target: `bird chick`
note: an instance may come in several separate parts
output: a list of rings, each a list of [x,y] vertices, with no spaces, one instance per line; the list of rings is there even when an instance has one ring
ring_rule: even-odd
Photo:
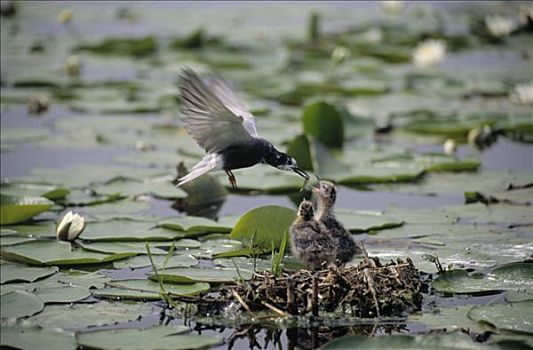
[[[298,210],[297,217],[290,228],[291,240],[291,249],[293,254],[301,263],[305,264],[308,268],[316,270],[326,266],[334,261],[335,255],[333,243],[331,239],[326,235],[324,226],[314,219],[314,211],[313,204],[309,201],[305,200],[301,202]]]
[[[319,186],[314,188],[313,191],[318,195],[320,204],[319,209],[315,215],[315,219],[324,226],[328,235],[332,240],[335,246],[336,254],[336,260],[338,263],[345,264],[350,261],[356,255],[362,255],[367,256],[366,250],[361,242],[354,241],[350,234],[345,228],[336,218],[334,212],[334,207],[336,199],[336,187],[333,183],[326,181],[320,181]]]

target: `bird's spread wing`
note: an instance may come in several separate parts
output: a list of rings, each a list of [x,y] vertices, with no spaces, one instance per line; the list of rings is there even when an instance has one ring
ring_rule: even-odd
[[[244,104],[239,98],[228,82],[216,75],[210,74],[203,80],[206,84],[229,110],[243,119],[243,124],[245,128],[252,136],[257,137],[257,134],[255,118]]]
[[[256,134],[248,131],[249,128],[245,126],[247,122],[244,116],[236,114],[232,109],[241,109],[237,105],[242,105],[236,96],[227,85],[219,80],[209,86],[203,81],[191,69],[184,69],[181,75],[179,87],[180,91],[180,108],[183,115],[183,123],[195,140],[209,153],[219,152],[232,144],[251,141]],[[226,105],[225,100],[232,101]],[[255,132],[255,123],[253,128]]]

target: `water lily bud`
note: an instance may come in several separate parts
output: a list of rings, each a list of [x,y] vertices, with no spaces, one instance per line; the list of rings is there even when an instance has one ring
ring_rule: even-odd
[[[498,15],[489,15],[484,18],[485,25],[490,35],[496,38],[502,38],[507,36],[517,29],[518,25],[516,21],[512,18],[502,16]]]
[[[528,83],[516,85],[509,95],[510,100],[515,103],[526,105],[533,105],[533,81]]]
[[[70,10],[62,10],[57,16],[58,21],[62,23],[67,23],[71,21],[72,19],[72,11]]]
[[[380,1],[380,7],[383,12],[388,15],[397,15],[403,12],[403,11],[405,7],[405,3],[404,1],[392,0],[388,0],[384,1]]]
[[[443,149],[445,154],[450,156],[455,154],[457,150],[457,146],[456,142],[452,139],[447,139],[443,145]]]
[[[81,71],[81,61],[78,55],[72,55],[67,58],[67,59],[65,63],[65,72],[68,76],[73,77],[77,77],[80,75]]]
[[[85,227],[85,219],[81,216],[70,211],[59,221],[56,229],[56,233],[57,239],[65,241],[71,241],[77,238],[83,231]]]
[[[440,62],[444,59],[446,52],[446,46],[445,42],[441,40],[437,40],[429,39],[418,44],[413,55],[413,61],[416,66],[425,67],[429,66],[434,65]]]
[[[486,124],[481,127],[477,127],[469,131],[467,138],[469,144],[478,149],[481,150],[491,145],[495,140],[495,136],[493,130],[491,126]]]
[[[345,47],[339,46],[334,49],[331,55],[332,60],[335,64],[339,64],[345,61],[345,60],[351,56],[350,50]]]

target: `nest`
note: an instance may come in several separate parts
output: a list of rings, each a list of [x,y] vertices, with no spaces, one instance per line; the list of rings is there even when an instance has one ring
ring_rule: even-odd
[[[315,272],[304,270],[283,270],[277,277],[269,272],[256,273],[250,281],[230,286],[221,286],[218,296],[212,301],[219,305],[231,303],[240,305],[242,310],[249,312],[271,310],[283,316],[312,314],[316,316],[321,312],[345,312],[357,317],[397,317],[413,311],[420,310],[422,302],[422,292],[427,291],[427,284],[409,258],[404,261],[400,259],[382,265],[378,258],[366,258],[357,265],[345,268],[337,267]]]

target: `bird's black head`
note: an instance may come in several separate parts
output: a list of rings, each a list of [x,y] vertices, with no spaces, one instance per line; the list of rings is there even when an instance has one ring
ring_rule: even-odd
[[[264,163],[266,163],[281,170],[288,171],[292,171],[305,178],[305,179],[309,179],[309,175],[304,171],[299,168],[297,163],[295,159],[284,153],[277,150],[273,146],[269,148],[269,149],[264,159]]]

